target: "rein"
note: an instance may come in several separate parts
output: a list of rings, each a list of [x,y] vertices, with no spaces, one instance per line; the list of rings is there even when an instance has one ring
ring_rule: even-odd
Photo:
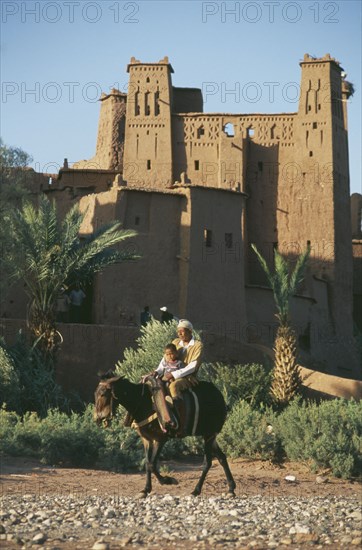
[[[145,419],[139,422],[136,422],[134,419],[132,422],[131,427],[136,429],[139,428],[140,428],[150,423],[154,420],[158,418],[157,413],[153,413],[152,415]]]

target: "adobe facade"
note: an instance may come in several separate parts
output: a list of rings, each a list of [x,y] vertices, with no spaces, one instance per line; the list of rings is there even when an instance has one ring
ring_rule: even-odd
[[[172,86],[173,69],[167,57],[156,63],[143,63],[133,57],[128,65],[129,83],[127,95],[116,90],[102,95],[96,152],[94,158],[77,162],[70,169],[66,163],[57,180],[42,189],[57,200],[62,213],[77,200],[87,215],[82,229],[85,234],[110,219],[119,219],[125,228],[137,229],[138,233],[131,246],[142,255],[141,260],[111,267],[95,279],[93,288],[92,323],[116,325],[127,319],[138,323],[140,312],[146,304],[157,317],[160,306],[166,305],[179,317],[188,317],[207,332],[239,341],[271,346],[276,326],[272,296],[250,245],[254,242],[272,267],[274,247],[293,260],[310,243],[312,254],[305,281],[299,295],[292,300],[292,316],[306,358],[323,370],[349,376],[356,375],[358,368],[353,337],[352,304],[352,256],[348,153],[347,102],[351,88],[338,61],[327,54],[321,59],[306,55],[301,63],[301,80],[298,112],[273,114],[204,113],[201,90]]]
[[[354,193],[351,197],[351,210],[352,232],[353,265],[353,316],[355,325],[362,334],[362,195],[358,193]]]

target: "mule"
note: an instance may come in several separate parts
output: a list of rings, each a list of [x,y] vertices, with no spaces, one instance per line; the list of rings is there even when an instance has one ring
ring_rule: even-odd
[[[135,384],[121,376],[115,376],[110,378],[101,380],[95,392],[95,411],[94,418],[98,423],[107,422],[111,419],[115,412],[116,407],[120,404],[125,408],[134,420],[133,425],[137,430],[144,446],[146,463],[146,484],[141,494],[146,497],[152,490],[152,475],[153,473],[161,485],[178,483],[174,478],[159,474],[158,461],[162,448],[168,440],[176,437],[176,433],[166,431],[155,411],[153,401],[157,399],[156,394],[158,390],[142,383]],[[226,417],[226,406],[222,394],[212,383],[201,381],[192,389],[198,408],[198,413],[195,419],[192,430],[188,429],[181,437],[188,435],[202,436],[204,440],[204,461],[201,475],[192,493],[195,497],[200,495],[204,481],[211,466],[213,457],[217,458],[225,473],[230,496],[235,496],[235,483],[225,455],[220,448],[216,440],[217,435],[223,427]]]

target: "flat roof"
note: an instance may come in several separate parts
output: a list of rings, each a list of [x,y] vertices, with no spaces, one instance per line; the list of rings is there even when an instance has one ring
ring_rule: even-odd
[[[233,194],[240,195],[246,198],[248,197],[248,194],[242,191],[230,189],[215,187],[199,185],[187,184],[177,184],[174,186],[169,188],[145,187],[136,187],[120,186],[119,189],[123,191],[132,192],[130,191],[142,192],[166,194],[182,196],[182,191],[191,189],[199,189],[203,191],[211,191],[231,193]]]

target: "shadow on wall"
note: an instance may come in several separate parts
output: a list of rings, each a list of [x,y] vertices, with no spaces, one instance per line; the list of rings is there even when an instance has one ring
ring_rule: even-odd
[[[85,402],[92,402],[95,389],[98,383],[97,373],[101,371],[105,372],[113,368],[118,360],[122,360],[124,349],[135,347],[135,341],[139,334],[139,328],[115,326],[76,324],[67,323],[67,324],[58,323],[57,327],[63,337],[63,344],[56,357],[56,381],[61,385],[65,392],[76,391]],[[26,334],[27,332],[25,320],[9,319],[0,319],[1,335],[9,346],[15,342],[20,329]]]
[[[249,149],[248,162],[246,169],[246,192],[249,197],[246,203],[247,234],[249,243],[255,243],[263,256],[268,262],[270,266],[274,266],[273,249],[278,245],[277,220],[277,215],[279,167],[279,145],[265,147],[249,140],[248,145]],[[259,263],[254,261],[255,254],[249,247],[245,252],[245,261],[247,266],[246,279],[247,283],[265,285],[267,282],[266,277]]]
[[[105,372],[114,368],[117,361],[123,359],[124,349],[135,347],[135,341],[139,334],[139,328],[116,326],[94,325],[78,325],[66,324],[58,327],[64,338],[63,344],[57,358],[57,381],[66,391],[77,390],[84,402],[93,401],[94,391],[98,383],[98,372]]]

